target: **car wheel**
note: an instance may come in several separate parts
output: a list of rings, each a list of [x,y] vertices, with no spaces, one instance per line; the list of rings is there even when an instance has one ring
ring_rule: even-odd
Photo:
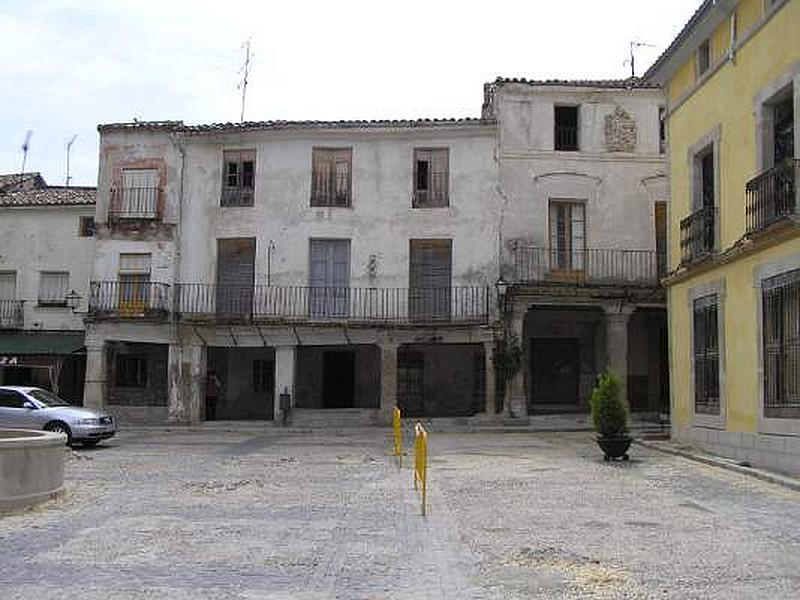
[[[68,446],[71,445],[72,437],[71,431],[69,427],[64,423],[59,421],[55,421],[47,424],[44,428],[46,431],[50,431],[56,433],[62,433],[66,435],[67,439],[66,445]]]
[[[81,442],[84,447],[88,447],[89,448],[97,446],[99,444],[100,440],[88,440]]]

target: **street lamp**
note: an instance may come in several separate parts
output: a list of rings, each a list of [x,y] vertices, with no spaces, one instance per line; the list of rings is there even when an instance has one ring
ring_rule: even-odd
[[[71,290],[65,295],[65,299],[67,306],[73,311],[71,312],[76,312],[77,308],[78,308],[80,303],[81,297],[75,290]]]
[[[498,306],[501,310],[504,308],[506,295],[508,290],[509,284],[500,276],[497,280],[494,285],[496,290],[498,301]]]

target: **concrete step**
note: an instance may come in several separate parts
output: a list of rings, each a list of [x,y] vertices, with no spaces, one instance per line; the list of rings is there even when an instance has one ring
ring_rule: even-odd
[[[381,424],[380,413],[379,409],[360,409],[356,408],[334,409],[304,409],[294,408],[291,413],[291,426],[303,428],[343,428],[373,426]]]

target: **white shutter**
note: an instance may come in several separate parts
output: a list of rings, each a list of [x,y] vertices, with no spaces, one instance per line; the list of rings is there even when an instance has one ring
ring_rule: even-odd
[[[40,272],[39,303],[65,303],[68,290],[69,280],[69,272]]]
[[[11,300],[16,299],[16,271],[7,271],[5,272],[0,272],[0,299]]]
[[[584,270],[585,238],[585,206],[582,204],[573,204],[571,207],[571,239],[572,259],[571,263],[574,270]]]
[[[119,274],[126,274],[149,275],[151,271],[151,254],[120,254],[119,265]]]

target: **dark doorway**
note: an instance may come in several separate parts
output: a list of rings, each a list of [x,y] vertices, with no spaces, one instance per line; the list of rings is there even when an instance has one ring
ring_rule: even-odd
[[[531,353],[532,399],[534,408],[553,408],[576,407],[579,403],[580,359],[579,340],[575,338],[533,338],[531,342]]]
[[[334,352],[326,352],[323,358],[323,408],[353,408],[355,391],[355,351],[336,351]]]

